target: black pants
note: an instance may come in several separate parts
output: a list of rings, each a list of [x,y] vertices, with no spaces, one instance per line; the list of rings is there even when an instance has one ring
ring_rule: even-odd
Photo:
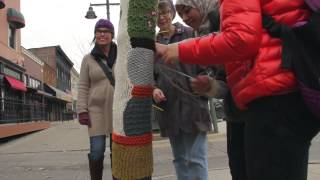
[[[319,132],[320,126],[320,120],[315,119],[306,108],[299,93],[291,93],[286,95],[267,97],[256,100],[250,104],[245,116],[246,120],[242,123],[235,123],[228,124],[228,152],[231,172],[234,180],[307,180],[308,156],[310,144],[313,137]]]
[[[228,154],[230,171],[232,176],[232,180],[247,180],[246,166],[245,162],[244,141],[244,123],[240,122],[227,122],[227,152]]]

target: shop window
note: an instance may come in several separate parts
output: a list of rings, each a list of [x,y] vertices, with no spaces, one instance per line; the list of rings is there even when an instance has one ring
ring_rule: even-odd
[[[31,77],[29,77],[29,86],[36,89],[40,89],[41,82],[38,80]]]
[[[26,85],[27,83],[27,77],[24,73],[22,76],[23,77],[23,81]]]
[[[4,74],[8,75],[15,78],[16,79],[20,80],[21,78],[21,74],[7,67],[4,67]]]

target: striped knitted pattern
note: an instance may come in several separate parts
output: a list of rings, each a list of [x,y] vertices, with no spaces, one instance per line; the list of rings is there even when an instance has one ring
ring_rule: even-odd
[[[132,48],[128,53],[128,72],[129,78],[134,85],[149,85],[153,83],[154,82],[153,73],[153,64],[154,52],[151,50],[143,48]]]
[[[153,169],[151,112],[152,98],[153,70],[155,29],[157,0],[120,0],[120,6],[121,12],[118,36],[118,55],[117,63],[115,67],[115,73],[116,81],[114,101],[113,107],[114,129],[112,137],[113,141],[112,154],[112,174],[116,179],[127,180],[151,180]],[[131,43],[130,39],[135,41]]]

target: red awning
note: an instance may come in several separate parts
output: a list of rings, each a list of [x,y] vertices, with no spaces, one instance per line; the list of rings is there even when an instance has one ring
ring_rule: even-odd
[[[20,81],[9,76],[5,76],[6,79],[9,83],[12,88],[18,90],[26,92],[27,90],[27,89],[24,83]]]

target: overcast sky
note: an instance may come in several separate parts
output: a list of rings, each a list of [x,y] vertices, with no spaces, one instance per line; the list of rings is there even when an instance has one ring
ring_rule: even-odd
[[[53,46],[60,45],[67,55],[73,62],[76,69],[79,71],[82,58],[85,54],[89,52],[91,48],[90,44],[93,38],[93,29],[96,21],[100,18],[106,18],[106,6],[94,6],[93,8],[99,18],[95,19],[87,19],[84,17],[89,7],[90,3],[106,3],[106,0],[21,0],[21,11],[25,18],[26,26],[21,30],[22,38],[22,45],[26,48],[34,48],[46,46]],[[118,28],[120,6],[110,6],[110,18],[115,27],[116,33]],[[120,2],[120,0],[109,0],[110,3]],[[175,20],[177,22],[177,15]]]

